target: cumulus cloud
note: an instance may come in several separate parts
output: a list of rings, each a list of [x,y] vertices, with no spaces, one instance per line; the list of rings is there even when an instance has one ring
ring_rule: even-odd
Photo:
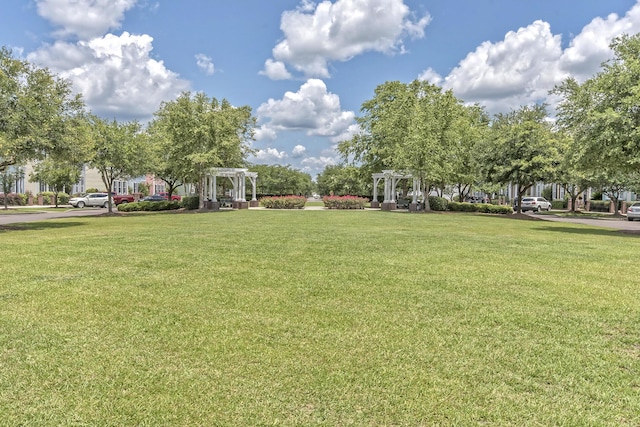
[[[419,80],[428,82],[435,85],[440,86],[441,86],[443,81],[443,77],[430,67],[429,68],[422,72],[418,77]]]
[[[277,61],[271,59],[265,61],[265,66],[264,70],[259,72],[259,74],[264,75],[273,80],[286,80],[292,78],[292,76],[286,68],[286,66],[283,62]]]
[[[255,159],[261,162],[276,162],[284,159],[288,156],[285,151],[280,151],[275,148],[269,148],[257,150],[253,156]]]
[[[469,55],[446,77],[444,87],[453,89],[456,95],[468,101],[478,101],[491,108],[492,101],[497,99],[513,108],[517,108],[521,104],[545,98],[549,89],[566,75],[559,70],[558,61],[562,53],[560,36],[552,34],[548,23],[541,21],[536,22],[515,32],[509,32],[501,42],[495,43],[485,42]]]
[[[274,138],[279,131],[290,130],[305,131],[308,136],[320,136],[335,137],[345,132],[354,124],[355,114],[351,111],[342,111],[339,97],[335,94],[328,92],[325,84],[322,80],[310,79],[300,87],[297,92],[286,92],[281,100],[270,99],[258,107],[257,114],[260,121],[265,122],[256,134],[256,140],[269,134]]]
[[[306,151],[306,147],[302,145],[297,145],[293,148],[292,153],[292,157],[297,158],[299,158],[305,155]]]
[[[196,54],[195,57],[197,65],[206,75],[214,75],[215,69],[212,59],[206,55],[202,54]]]
[[[174,98],[182,92],[189,89],[189,83],[165,67],[162,61],[158,61],[150,57],[153,38],[147,35],[133,35],[125,32],[120,36],[109,34],[103,37],[74,43],[59,41],[51,45],[46,45],[28,55],[27,60],[48,67],[58,75],[71,81],[76,91],[81,93],[87,104],[96,114],[111,117],[146,119],[160,106],[161,101]]]
[[[307,173],[310,173],[312,176],[320,173],[328,166],[332,166],[338,164],[338,160],[336,157],[328,156],[320,156],[316,157],[307,157],[301,161],[302,170]]]
[[[415,20],[408,6],[401,0],[338,0],[333,2],[325,0],[316,5],[309,1],[303,1],[296,10],[284,12],[281,19],[281,28],[285,38],[275,46],[272,52],[275,63],[289,64],[296,70],[308,77],[329,77],[328,64],[332,61],[346,61],[357,55],[372,51],[385,53],[404,52],[404,38],[424,38],[424,30],[431,20],[429,14]],[[267,61],[264,74],[269,76]]]
[[[608,46],[614,38],[622,34],[637,34],[640,30],[640,3],[636,3],[622,18],[615,14],[611,14],[605,18],[598,17],[592,20],[571,42],[568,48],[564,51],[560,61],[560,66],[562,70],[576,77],[579,81],[583,81],[593,76],[598,70],[603,62],[611,57],[611,51]]]
[[[537,102],[546,102],[554,106],[557,100],[547,92],[568,77],[572,76],[582,81],[596,74],[600,69],[601,64],[613,55],[608,46],[614,38],[624,33],[633,34],[640,32],[640,3],[633,6],[623,18],[613,13],[605,18],[595,18],[576,36],[571,40],[568,47],[563,50],[561,36],[553,34],[549,24],[543,21],[536,21],[529,25],[506,34],[503,40],[496,42],[485,42],[470,53],[444,78],[430,68],[420,74],[419,78],[452,90],[460,98],[468,102],[476,102],[486,107],[490,113],[507,111]]]
[[[136,4],[137,0],[36,0],[38,14],[60,29],[55,33],[59,37],[76,36],[81,39],[86,40],[104,35],[108,30],[120,28],[121,23],[124,18],[124,14]]]

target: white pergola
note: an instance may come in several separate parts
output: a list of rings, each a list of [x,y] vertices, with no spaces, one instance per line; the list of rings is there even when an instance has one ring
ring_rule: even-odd
[[[377,196],[378,185],[381,179],[384,179],[384,199],[382,207],[383,210],[392,210],[396,208],[396,188],[399,181],[403,179],[413,179],[412,204],[417,206],[417,198],[420,191],[420,180],[409,174],[393,170],[383,170],[382,173],[376,173],[372,174],[373,180],[373,198],[372,207],[378,207]]]
[[[211,168],[205,175],[203,179],[201,203],[201,207],[204,207],[204,201],[209,200],[212,204],[213,209],[219,209],[219,203],[217,197],[217,177],[227,178],[231,181],[233,188],[233,193],[232,197],[233,203],[233,207],[239,209],[244,209],[250,207],[246,200],[246,179],[248,178],[252,184],[252,192],[251,207],[257,206],[258,202],[256,198],[256,182],[258,174],[255,172],[250,172],[244,168]]]

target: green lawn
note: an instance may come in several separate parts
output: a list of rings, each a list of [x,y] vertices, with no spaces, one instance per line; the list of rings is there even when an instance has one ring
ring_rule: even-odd
[[[415,214],[373,211],[252,211],[152,214],[54,220],[0,230],[2,277],[0,286],[0,425],[191,426],[315,425],[336,426],[507,425],[632,426],[640,425],[640,279],[637,272],[640,237],[576,225],[466,214]]]

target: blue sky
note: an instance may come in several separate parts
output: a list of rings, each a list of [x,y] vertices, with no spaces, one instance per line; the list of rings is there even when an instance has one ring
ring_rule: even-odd
[[[232,1],[184,0],[3,0],[0,7],[0,44],[12,48],[15,54],[69,79],[93,112],[106,118],[148,121],[163,101],[171,100],[185,90],[228,99],[233,105],[250,105],[259,121],[253,148],[257,150],[253,163],[290,165],[315,176],[328,165],[340,162],[334,146],[357,130],[355,119],[363,102],[372,97],[376,86],[390,80],[410,81],[419,77],[451,90],[464,101],[484,105],[489,113],[505,112],[534,102],[556,103],[547,91],[570,75],[582,81],[599,71],[599,65],[610,57],[609,41],[622,33],[634,34],[640,31],[640,4],[634,0],[422,0],[238,0]]]

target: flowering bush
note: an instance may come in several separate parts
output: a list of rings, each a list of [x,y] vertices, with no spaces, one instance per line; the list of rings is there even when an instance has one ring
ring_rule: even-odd
[[[24,205],[26,204],[20,194],[14,193],[10,193],[6,196],[7,200],[7,205],[18,206]],[[0,205],[4,205],[5,203],[5,194],[0,192]]]
[[[260,204],[266,208],[277,209],[300,209],[304,208],[307,199],[302,196],[276,196],[264,197],[260,199]]]
[[[368,201],[368,199],[362,197],[354,196],[348,196],[327,196],[323,197],[323,202],[325,207],[331,209],[364,209],[365,205]]]

